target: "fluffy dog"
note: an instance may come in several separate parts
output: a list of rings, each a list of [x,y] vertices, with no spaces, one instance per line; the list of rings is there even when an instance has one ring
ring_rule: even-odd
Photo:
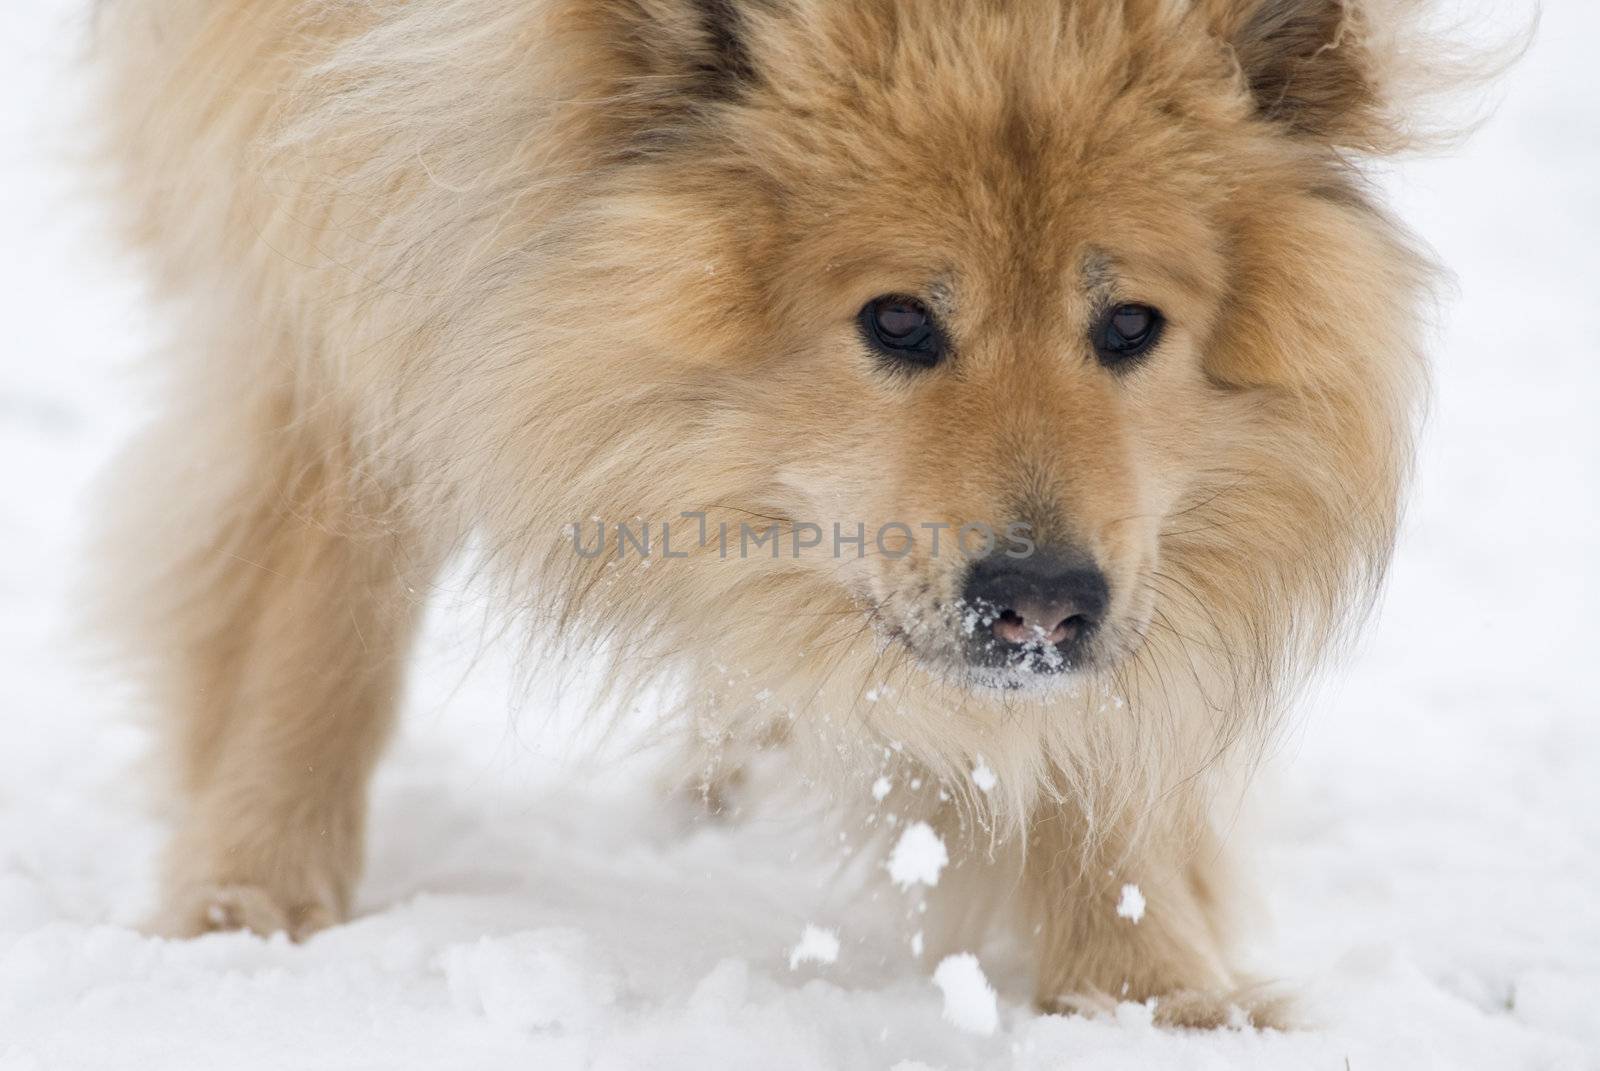
[[[895,812],[940,828],[956,864],[938,890],[954,942],[1003,920],[1037,953],[1037,1001],[1047,1009],[1154,996],[1166,1022],[1223,1023],[1234,1000],[1271,1022],[1228,957],[1228,895],[1211,811],[1220,787],[1257,757],[1291,691],[1372,595],[1390,551],[1424,375],[1416,337],[1429,266],[1375,202],[1357,164],[1410,143],[1404,10],[1330,0],[112,0],[100,12],[115,183],[132,234],[177,313],[164,412],[115,473],[123,508],[106,541],[107,609],[168,718],[185,809],[170,855],[161,928],[180,935],[233,926],[303,935],[346,918],[361,860],[366,782],[393,718],[407,651],[431,577],[468,536],[479,540],[510,612],[530,615],[549,642],[538,657],[605,665],[610,701],[649,687],[718,748],[777,740],[852,799],[887,774]],[[1129,883],[1148,905],[1137,925],[1114,910]]]

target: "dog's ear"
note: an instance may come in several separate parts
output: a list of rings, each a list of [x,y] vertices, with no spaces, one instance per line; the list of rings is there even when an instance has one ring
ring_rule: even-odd
[[[752,45],[760,20],[776,11],[779,0],[550,0],[552,33],[543,39],[549,66],[565,73],[562,97],[595,103],[587,115],[611,125],[617,150],[628,156],[683,144],[686,136],[702,128],[707,112],[740,99],[761,80]]]
[[[693,0],[693,7],[700,23],[701,40],[696,63],[699,85],[703,92],[715,97],[724,98],[734,96],[755,79],[755,73],[746,36],[747,28],[743,23],[737,0]]]
[[[601,0],[615,11],[610,28],[633,68],[641,70],[642,86],[702,100],[727,100],[736,98],[757,76],[750,54],[748,17],[755,0]]]
[[[1387,48],[1379,41],[1369,4],[1361,0],[1220,0],[1218,13],[1222,37],[1231,46],[1260,115],[1293,135],[1355,148],[1382,150],[1391,132],[1383,90]]]

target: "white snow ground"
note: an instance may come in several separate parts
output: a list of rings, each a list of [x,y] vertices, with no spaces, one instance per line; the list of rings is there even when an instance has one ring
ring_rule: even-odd
[[[1547,0],[1539,43],[1503,84],[1504,105],[1464,152],[1405,168],[1393,179],[1404,211],[1459,275],[1458,293],[1443,300],[1437,398],[1416,500],[1381,621],[1347,671],[1303,711],[1265,790],[1259,871],[1275,927],[1269,963],[1303,994],[1318,1027],[1290,1034],[1158,1032],[1139,1006],[1100,1020],[1035,1016],[994,963],[984,967],[1001,991],[998,1030],[983,1037],[946,1022],[942,994],[911,950],[916,921],[896,888],[862,901],[833,878],[837,851],[805,808],[767,806],[734,825],[692,824],[662,805],[639,761],[575,759],[537,715],[509,722],[506,675],[491,653],[471,668],[477,625],[466,611],[434,628],[403,732],[377,783],[372,858],[356,921],[297,947],[233,934],[166,944],[134,929],[152,903],[152,864],[165,828],[140,781],[149,739],[127,694],[86,664],[67,627],[86,516],[85,482],[140,410],[124,370],[152,334],[135,288],[100,245],[65,158],[83,144],[70,110],[82,0],[11,0],[0,14],[0,554],[0,1068],[875,1068],[1600,1068],[1600,687],[1596,680],[1600,409],[1600,8],[1581,0]],[[788,966],[809,924],[840,936],[836,958]]]

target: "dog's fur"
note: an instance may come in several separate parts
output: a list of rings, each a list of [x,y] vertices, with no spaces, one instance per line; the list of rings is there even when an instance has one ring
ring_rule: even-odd
[[[135,238],[183,316],[172,354],[170,405],[113,478],[126,506],[107,543],[110,609],[170,717],[186,809],[170,857],[162,927],[180,935],[233,926],[304,934],[347,917],[359,866],[366,781],[392,719],[407,649],[431,577],[468,534],[477,536],[512,612],[529,612],[551,644],[542,657],[604,659],[613,703],[651,687],[717,746],[782,737],[806,766],[857,797],[892,757],[895,813],[937,823],[960,864],[939,891],[953,920],[1007,913],[1039,956],[1037,998],[1047,1008],[1155,996],[1167,1022],[1219,1023],[1244,982],[1229,962],[1218,838],[1208,816],[1224,771],[1249,767],[1293,688],[1370,596],[1389,554],[1423,378],[1415,330],[1429,269],[1375,202],[1355,162],[1408,146],[1404,9],[1329,0],[107,0],[100,14],[117,182]],[[959,557],[812,554],[724,561],[713,544],[673,560],[586,559],[573,551],[574,523],[673,520],[689,510],[718,523],[1025,522],[1090,549],[1111,580],[1112,608],[1095,664],[1054,687],[989,690],[953,672],[939,650],[961,587]],[[890,371],[864,347],[853,316],[869,297],[921,293],[945,313],[956,356],[924,372]],[[1099,366],[1087,342],[1092,311],[1107,299],[1159,305],[1170,324],[1155,356],[1125,375]],[[1149,905],[1137,925],[1114,913],[1122,885],[1138,883]],[[968,773],[980,760],[998,777],[993,792],[973,791]]]

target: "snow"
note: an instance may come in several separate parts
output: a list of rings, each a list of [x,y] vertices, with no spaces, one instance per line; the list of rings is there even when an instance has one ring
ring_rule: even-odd
[[[619,994],[620,980],[600,964],[584,933],[566,928],[547,928],[446,947],[438,959],[455,1006],[510,1032],[551,1031],[580,1031],[597,1027]]]
[[[892,850],[887,866],[891,879],[904,890],[916,885],[937,886],[941,872],[950,860],[943,840],[926,822],[916,822],[906,827]]]
[[[979,790],[986,793],[991,792],[996,786],[998,782],[997,776],[987,764],[980,760],[972,771],[972,780]]]
[[[1129,883],[1122,886],[1116,912],[1119,917],[1127,919],[1136,924],[1143,918],[1146,904],[1145,899],[1138,885]]]
[[[944,957],[935,969],[933,980],[943,996],[943,1018],[964,1032],[987,1036],[994,1033],[998,1025],[998,1011],[997,994],[986,978],[977,957],[969,952]]]
[[[1436,395],[1415,498],[1381,614],[1360,649],[1307,700],[1236,825],[1253,836],[1259,971],[1300,994],[1307,1029],[1284,1033],[1166,1031],[1137,1003],[1096,1019],[1033,1014],[1025,981],[998,950],[972,949],[998,991],[992,1035],[959,1030],[911,943],[924,922],[899,894],[875,899],[841,876],[837,835],[805,797],[753,798],[734,823],[701,822],[663,806],[645,760],[570,747],[561,705],[539,693],[510,715],[513,677],[469,596],[441,606],[424,643],[402,729],[375,785],[370,858],[354,921],[299,945],[232,934],[173,944],[136,930],[153,905],[156,856],[171,823],[144,787],[151,736],[124,683],[87,659],[71,629],[91,475],[141,414],[143,396],[126,370],[156,334],[137,288],[96,236],[69,158],[82,149],[69,58],[86,20],[86,0],[0,4],[0,276],[0,1031],[5,1071],[512,1068],[1038,1069],[1289,1068],[1377,1071],[1600,1067],[1600,693],[1593,668],[1600,594],[1600,301],[1600,99],[1592,66],[1600,9],[1579,0],[1546,0],[1539,43],[1505,81],[1503,105],[1462,151],[1387,175],[1400,207],[1458,275],[1440,303]],[[808,924],[837,933],[843,951],[825,972],[789,970],[788,956]]]
[[[833,964],[838,959],[840,951],[840,940],[837,931],[807,925],[798,943],[790,953],[789,964],[791,970],[795,970],[803,963]]]

